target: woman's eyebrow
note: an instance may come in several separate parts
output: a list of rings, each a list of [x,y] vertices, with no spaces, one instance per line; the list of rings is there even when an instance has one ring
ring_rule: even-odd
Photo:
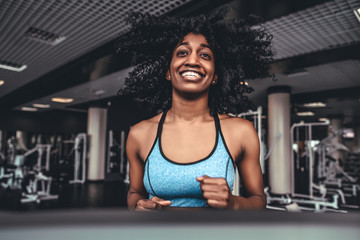
[[[201,43],[200,46],[202,47],[209,48],[211,50],[213,49],[208,45],[204,43]],[[188,46],[189,44],[189,42],[183,42],[179,44],[178,47],[182,45],[184,45]]]
[[[182,45],[187,45],[188,47],[189,43],[190,42],[183,42],[179,44],[178,47]]]
[[[201,43],[200,46],[207,48],[209,48],[211,51],[212,49],[209,45],[202,43]]]

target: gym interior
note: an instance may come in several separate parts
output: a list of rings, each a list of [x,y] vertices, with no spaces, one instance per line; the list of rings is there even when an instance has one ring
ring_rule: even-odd
[[[243,237],[275,239],[340,239],[359,239],[360,207],[360,0],[307,0],[297,1],[275,0],[164,0],[151,1],[119,0],[51,0],[47,1],[3,0],[0,5],[0,239],[39,238],[68,239],[129,238],[140,239],[151,235],[158,238],[184,239],[187,232],[190,239]],[[260,159],[268,205],[264,211],[243,211],[165,212],[143,213],[128,211],[126,197],[129,185],[129,171],[125,148],[128,132],[133,125],[152,116],[141,109],[141,103],[130,97],[118,96],[118,91],[124,86],[127,75],[134,67],[134,56],[116,54],[116,39],[130,29],[125,19],[127,12],[136,11],[155,15],[186,16],[210,13],[226,4],[230,7],[229,17],[234,18],[255,14],[262,18],[262,24],[272,32],[276,55],[270,70],[276,77],[250,80],[243,83],[255,89],[248,96],[258,108],[235,116],[247,119],[254,124],[260,143]],[[237,176],[233,194],[242,195],[241,182]]]

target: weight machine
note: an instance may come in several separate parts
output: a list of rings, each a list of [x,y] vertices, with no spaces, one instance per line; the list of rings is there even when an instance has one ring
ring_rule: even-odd
[[[349,153],[349,149],[342,144],[338,143],[331,143],[332,139],[342,134],[344,129],[340,129],[331,135],[321,141],[317,149],[318,154],[321,160],[318,167],[318,174],[319,180],[328,190],[333,191],[341,192],[344,197],[356,197],[359,190],[360,192],[360,186],[357,182],[358,178],[352,176],[345,171],[340,165],[339,160],[332,157],[331,154],[335,152],[342,151]],[[345,201],[342,202],[345,204]]]
[[[110,130],[108,134],[108,142],[106,172],[108,174],[114,174],[120,176],[120,177],[125,183],[129,183],[128,180],[129,177],[127,160],[125,152],[126,138],[126,132],[124,131],[116,132],[112,130]]]
[[[74,145],[67,157],[68,159],[72,155],[74,155],[74,176],[73,180],[68,181],[72,184],[79,183],[84,184],[86,180],[86,170],[87,148],[87,137],[86,133],[80,133],[78,134],[77,134],[74,140],[66,140],[62,142],[65,143],[69,143],[74,144]]]
[[[21,203],[27,203],[34,202],[39,203],[46,200],[54,200],[58,199],[58,195],[52,195],[51,193],[52,177],[44,175],[44,171],[48,172],[50,169],[50,162],[51,144],[37,144],[34,148],[26,152],[22,155],[17,155],[16,157],[21,164],[24,175],[22,180],[26,185],[22,192]],[[38,153],[37,160],[36,164],[32,166],[25,166],[26,164],[27,158],[36,152]],[[44,164],[43,157],[45,155],[45,162]]]
[[[291,156],[291,162],[294,175],[291,180],[292,192],[291,196],[294,203],[309,205],[313,205],[315,209],[315,212],[320,212],[331,209],[338,209],[339,207],[338,198],[341,197],[342,202],[345,203],[345,199],[343,194],[341,191],[337,191],[331,194],[331,201],[325,196],[330,193],[323,184],[318,181],[315,182],[314,169],[318,166],[321,161],[320,156],[316,156],[316,150],[319,144],[313,141],[313,127],[328,126],[330,122],[319,122],[307,123],[301,122],[292,125],[291,130],[291,145],[293,149]],[[296,179],[295,174],[296,172],[308,173],[308,180],[306,181],[308,187],[307,192],[298,192],[295,182]],[[304,129],[304,140],[300,141],[299,133],[301,128]],[[303,149],[301,149],[300,142],[304,144]],[[304,185],[303,180],[300,185]],[[316,157],[318,162],[316,165]]]
[[[346,180],[354,184],[355,179],[346,173],[340,166],[336,160],[331,160],[328,154],[341,150],[348,150],[343,144],[329,144],[331,139],[341,134],[341,130],[334,134],[320,141],[313,141],[312,132],[313,134],[313,127],[328,126],[330,122],[323,122],[307,123],[301,122],[292,125],[291,130],[291,145],[293,149],[291,157],[291,168],[294,172],[291,183],[292,191],[290,195],[284,196],[271,196],[268,191],[265,191],[268,197],[268,205],[272,202],[278,202],[282,204],[289,205],[293,203],[304,205],[313,205],[314,209],[306,207],[298,207],[299,209],[310,210],[317,212],[329,211],[346,212],[339,210],[340,203],[344,206],[355,208],[358,206],[346,205],[344,188],[340,188],[342,181]],[[354,195],[358,191],[357,186],[350,188]],[[337,179],[338,174],[342,174],[342,180]],[[300,141],[300,129],[304,136]],[[337,185],[339,188],[332,188],[328,185]],[[297,184],[296,179],[303,179]],[[300,187],[307,186],[303,188]]]

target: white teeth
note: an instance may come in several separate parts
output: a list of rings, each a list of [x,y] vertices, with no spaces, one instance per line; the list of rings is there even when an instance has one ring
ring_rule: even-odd
[[[199,74],[195,72],[189,71],[185,71],[187,72],[182,73],[182,76],[185,76],[183,77],[187,76],[191,76],[199,78],[201,77],[200,74]]]

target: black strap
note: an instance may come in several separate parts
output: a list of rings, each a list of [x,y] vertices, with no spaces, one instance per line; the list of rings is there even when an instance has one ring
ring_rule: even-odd
[[[214,114],[214,118],[216,129],[216,133],[218,134],[221,130],[220,123],[218,115],[218,113],[216,113]]]
[[[159,122],[158,127],[157,134],[157,138],[159,138],[162,132],[163,125],[166,117],[167,111],[168,110],[164,111]]]

